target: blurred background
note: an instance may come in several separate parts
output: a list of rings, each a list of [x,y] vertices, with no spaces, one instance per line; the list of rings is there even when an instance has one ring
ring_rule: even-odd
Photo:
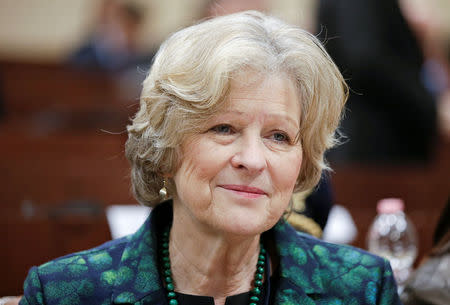
[[[376,214],[376,203],[383,198],[396,197],[404,199],[406,212],[418,230],[419,246],[418,262],[432,247],[435,227],[450,195],[450,3],[446,0],[359,0],[355,1],[317,0],[164,0],[77,0],[1,0],[0,5],[0,231],[0,269],[5,275],[0,280],[0,296],[21,294],[23,281],[29,268],[61,255],[95,246],[114,237],[105,212],[116,205],[137,205],[130,192],[129,168],[124,156],[127,123],[137,108],[141,83],[161,42],[172,32],[205,18],[247,9],[261,10],[298,25],[319,37],[349,82],[351,93],[341,130],[344,144],[329,153],[328,158],[334,171],[329,178],[332,194],[328,198],[328,211],[333,204],[345,207],[352,217],[358,233],[346,241],[365,249],[367,231]]]

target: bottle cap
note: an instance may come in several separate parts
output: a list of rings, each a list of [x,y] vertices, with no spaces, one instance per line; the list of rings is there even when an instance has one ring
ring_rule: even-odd
[[[404,203],[402,199],[398,198],[387,198],[380,200],[377,204],[377,212],[381,214],[381,213],[386,214],[392,213],[396,213],[404,210]]]

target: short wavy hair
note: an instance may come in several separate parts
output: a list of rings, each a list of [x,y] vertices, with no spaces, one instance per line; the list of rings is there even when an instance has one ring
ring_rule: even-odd
[[[337,143],[336,131],[348,93],[348,88],[340,72],[317,38],[306,31],[275,18],[256,11],[248,11],[207,20],[174,33],[160,46],[148,75],[144,80],[139,109],[128,128],[128,138],[125,151],[131,166],[131,179],[133,192],[137,200],[144,205],[154,206],[161,201],[158,191],[162,188],[164,177],[176,172],[181,157],[177,149],[187,136],[199,132],[198,128],[209,118],[220,110],[229,93],[231,77],[244,71],[255,71],[259,73],[285,73],[296,83],[301,103],[301,111],[299,139],[303,150],[303,161],[296,185],[295,192],[312,188],[317,184],[324,169],[329,169],[324,159],[324,152]],[[167,187],[170,193],[176,191],[173,181],[169,179]]]

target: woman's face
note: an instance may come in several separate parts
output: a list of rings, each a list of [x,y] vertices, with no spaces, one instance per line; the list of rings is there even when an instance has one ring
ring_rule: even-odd
[[[302,162],[302,149],[300,144],[295,142],[300,127],[300,104],[298,94],[291,80],[285,76],[248,73],[239,76],[232,80],[229,97],[223,109],[207,121],[201,133],[191,136],[184,141],[180,148],[182,157],[180,166],[174,176],[177,192],[174,197],[175,219],[205,226],[209,230],[225,233],[232,233],[242,235],[250,235],[259,234],[271,228],[279,219],[288,205]]]

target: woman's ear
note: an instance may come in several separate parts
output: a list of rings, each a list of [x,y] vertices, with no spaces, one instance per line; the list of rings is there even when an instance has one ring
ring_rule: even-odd
[[[163,172],[162,177],[166,179],[170,179],[174,177],[174,174],[172,173],[164,173]]]

